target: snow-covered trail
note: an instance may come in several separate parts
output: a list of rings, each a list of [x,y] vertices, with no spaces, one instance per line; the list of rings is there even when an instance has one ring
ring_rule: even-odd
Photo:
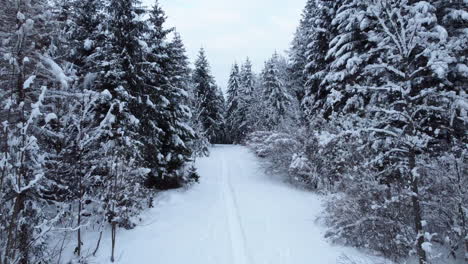
[[[341,254],[357,255],[355,250],[329,245],[323,238],[323,229],[314,222],[321,210],[321,203],[319,197],[309,192],[296,189],[264,173],[257,158],[244,147],[238,146],[217,146],[212,149],[210,157],[201,159],[196,163],[201,177],[201,183],[186,191],[165,192],[159,199],[155,207],[144,215],[145,222],[134,230],[128,231],[119,231],[117,238],[117,263],[134,264],[260,264],[336,264]],[[102,260],[108,262],[108,242],[100,250]]]

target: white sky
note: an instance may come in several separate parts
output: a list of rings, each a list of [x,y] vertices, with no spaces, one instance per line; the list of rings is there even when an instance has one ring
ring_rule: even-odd
[[[248,56],[251,60],[257,73],[261,70],[264,61],[272,55],[275,50],[282,52],[289,48],[295,29],[299,22],[301,12],[307,0],[159,0],[168,17],[168,25],[175,26],[181,35],[192,63],[201,47],[205,48],[212,70],[217,82],[223,89],[226,87],[231,67],[234,61],[241,63]],[[152,6],[155,0],[142,0],[146,6]]]

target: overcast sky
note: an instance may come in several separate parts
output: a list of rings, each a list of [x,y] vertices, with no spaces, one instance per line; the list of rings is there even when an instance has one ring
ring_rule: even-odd
[[[225,88],[233,61],[242,62],[249,56],[256,72],[260,72],[264,61],[276,51],[282,52],[288,49],[306,0],[179,0],[159,0],[168,17],[168,24],[177,28],[185,43],[191,62],[195,59],[200,47],[204,47],[206,51],[212,68],[212,72],[220,86]],[[152,6],[155,0],[142,0],[148,6]]]

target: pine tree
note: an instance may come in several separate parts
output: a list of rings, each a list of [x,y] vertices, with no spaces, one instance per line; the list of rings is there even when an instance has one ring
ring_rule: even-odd
[[[99,82],[95,88],[99,91],[109,91],[113,99],[102,109],[110,109],[110,113],[106,110],[101,112],[101,115],[109,115],[112,123],[111,129],[102,145],[108,161],[103,163],[105,174],[105,189],[102,193],[101,200],[106,201],[105,211],[112,230],[112,244],[111,261],[114,261],[114,252],[116,241],[116,231],[119,226],[128,228],[133,226],[132,216],[137,214],[141,208],[140,204],[146,195],[141,186],[144,177],[149,171],[144,169],[144,157],[141,153],[143,138],[138,135],[144,125],[141,114],[147,112],[144,106],[148,105],[142,97],[144,93],[145,81],[142,64],[143,65],[146,46],[141,39],[146,27],[145,22],[138,18],[145,13],[138,0],[111,0],[106,8],[108,15],[105,22],[106,37],[104,45],[97,55],[100,64],[96,65],[98,74],[97,78]]]
[[[232,68],[228,84],[227,97],[227,107],[226,116],[227,126],[227,130],[229,134],[229,141],[235,143],[240,140],[240,134],[239,130],[241,125],[243,121],[243,117],[241,116],[239,110],[241,102],[241,91],[242,87],[239,66],[235,63]]]
[[[104,18],[103,12],[105,7],[102,1],[96,0],[86,0],[84,1],[73,1],[69,4],[70,8],[66,10],[68,14],[67,15],[70,22],[65,26],[65,30],[68,37],[67,42],[70,50],[66,53],[67,61],[71,62],[76,68],[78,78],[83,80],[87,74],[92,74],[91,69],[94,65],[96,63],[92,55],[96,53],[96,49],[103,44],[104,36],[102,31]]]
[[[235,63],[232,68],[230,76],[228,83],[228,89],[227,91],[228,95],[227,99],[228,113],[229,116],[229,113],[234,113],[238,105],[237,101],[240,95],[241,85],[240,72],[239,67],[237,63]]]
[[[327,94],[325,101],[323,103],[321,111],[329,114],[334,113],[351,112],[355,112],[362,109],[367,98],[362,96],[358,96],[355,92],[347,90],[347,87],[363,81],[361,73],[366,65],[371,64],[376,54],[369,54],[367,51],[373,48],[374,43],[370,42],[367,37],[367,33],[375,26],[375,21],[368,16],[367,11],[367,6],[366,1],[358,0],[346,0],[336,5],[336,14],[331,22],[332,32],[335,33],[329,44],[330,45],[325,59],[329,62],[328,70],[323,79],[320,85],[323,92]]]
[[[303,10],[301,19],[294,35],[294,39],[293,39],[289,53],[289,58],[290,62],[289,73],[291,80],[291,88],[295,93],[296,98],[301,103],[305,95],[305,85],[307,81],[307,77],[305,73],[305,70],[307,62],[307,58],[306,53],[308,44],[309,37],[308,35],[312,27],[311,23],[314,21],[312,20],[316,7],[316,0],[308,0]]]
[[[223,97],[219,93],[210,72],[210,67],[203,48],[201,49],[195,64],[195,68],[192,76],[192,80],[194,87],[195,98],[197,106],[196,105],[197,112],[196,114],[203,130],[203,134],[208,138],[211,143],[219,143],[222,135],[218,134],[222,131],[223,122],[222,107],[224,107],[222,101]]]
[[[58,187],[49,171],[48,163],[53,151],[48,149],[44,139],[49,121],[55,119],[55,115],[49,112],[53,106],[48,103],[46,97],[49,91],[57,87],[64,88],[68,86],[69,79],[64,75],[62,70],[50,56],[56,48],[53,44],[56,39],[55,33],[57,29],[52,10],[56,11],[45,1],[22,1],[13,3],[4,3],[0,21],[0,33],[3,39],[0,45],[0,51],[3,55],[0,59],[0,138],[0,231],[0,262],[7,264],[12,263],[40,263],[48,260],[50,252],[47,247],[48,231],[55,224],[53,219],[59,219],[63,212],[59,204],[49,204],[46,197],[49,192]]]
[[[217,133],[217,139],[215,140],[215,144],[225,144],[228,142],[228,138],[227,123],[225,118],[227,110],[227,103],[223,91],[219,86],[215,84],[216,95],[216,99],[215,103],[217,111],[219,114],[219,125],[216,135]]]
[[[252,64],[249,58],[248,57],[242,66],[241,65],[240,75],[241,89],[240,89],[242,97],[247,97],[245,98],[251,97],[254,90],[255,82],[255,78],[254,74],[252,70]]]
[[[446,87],[449,55],[446,45],[446,34],[437,23],[436,8],[423,0],[410,4],[405,1],[392,2],[387,1],[370,5],[370,15],[379,23],[369,33],[370,40],[375,43],[375,48],[369,51],[378,57],[375,63],[366,66],[366,73],[371,74],[372,85],[368,82],[355,86],[357,90],[370,95],[370,104],[367,109],[369,123],[361,130],[368,131],[376,157],[372,157],[376,167],[381,168],[382,181],[400,187],[399,199],[409,199],[412,210],[414,233],[414,243],[420,264],[428,263],[427,246],[431,244],[426,234],[424,219],[426,212],[423,206],[425,197],[423,186],[426,184],[423,169],[428,161],[423,153],[436,153],[443,150],[447,144],[449,134],[456,129],[451,121],[450,111],[456,104],[451,95],[450,86]],[[405,196],[408,192],[412,195]]]
[[[466,164],[467,142],[467,136],[461,131],[466,131],[467,117],[467,109],[460,106],[459,103],[454,103],[452,110],[452,114],[451,125],[455,128],[446,135],[451,138],[449,148],[450,148],[442,164],[452,169],[447,170],[443,169],[446,179],[450,179],[448,183],[442,183],[443,186],[450,186],[451,190],[449,193],[454,193],[452,201],[447,203],[442,202],[440,208],[446,209],[447,204],[453,204],[451,212],[452,218],[444,221],[451,224],[447,229],[447,236],[454,258],[460,248],[464,248],[464,255],[465,261],[468,261],[468,209],[462,204],[467,204],[468,195],[461,186],[466,185],[466,177],[463,177],[463,164]],[[456,95],[453,99],[457,102],[466,102],[468,97],[466,93],[466,84],[468,81],[468,66],[466,55],[468,52],[468,33],[465,28],[468,22],[467,15],[468,3],[461,1],[443,1],[435,0],[429,2],[433,3],[437,10],[437,16],[439,23],[443,26],[447,33],[447,40],[446,44],[447,48],[450,52],[448,67],[446,87]]]
[[[82,229],[87,219],[102,219],[103,217],[99,212],[98,208],[105,206],[98,198],[100,194],[102,182],[100,172],[102,164],[106,159],[99,147],[105,137],[111,130],[111,115],[106,115],[100,118],[98,109],[104,104],[111,99],[107,92],[100,93],[89,90],[80,91],[77,87],[71,86],[67,92],[67,96],[63,97],[63,91],[53,91],[52,95],[56,98],[60,98],[56,105],[62,104],[64,106],[56,110],[56,120],[48,121],[50,130],[55,137],[50,136],[49,140],[53,141],[57,147],[52,159],[49,160],[50,173],[56,177],[55,181],[61,186],[69,186],[61,189],[57,188],[48,193],[48,199],[55,201],[63,201],[70,204],[71,211],[69,215],[75,225],[77,242],[74,253],[80,258],[82,254],[82,249],[84,242],[82,238]]]
[[[144,99],[142,98],[146,105],[146,112],[140,112],[142,122],[140,131],[144,145],[143,149],[145,165],[153,171],[145,184],[150,187],[161,189],[176,188],[180,187],[184,180],[186,163],[190,161],[192,152],[188,145],[194,137],[194,132],[186,123],[190,115],[190,109],[184,105],[187,95],[185,90],[184,75],[183,54],[176,54],[181,46],[172,46],[167,39],[168,34],[172,32],[172,29],[165,29],[164,26],[166,18],[164,13],[157,1],[150,12],[147,38],[145,42],[148,47],[147,61],[148,65],[145,71]]]
[[[238,141],[240,142],[244,140],[247,135],[253,131],[254,124],[253,119],[251,115],[254,105],[254,93],[256,84],[255,83],[255,76],[252,70],[252,65],[248,57],[242,66],[241,65],[240,76],[241,85],[240,87],[238,113],[239,113],[238,124],[239,137]]]
[[[322,84],[329,67],[329,61],[326,56],[331,42],[335,34],[332,29],[332,20],[336,11],[336,5],[339,4],[334,1],[320,0],[309,6],[310,10],[308,14],[308,28],[306,40],[307,46],[305,54],[306,58],[305,73],[306,77],[304,104],[306,115],[312,120],[316,114],[320,113],[326,117],[330,115],[330,111],[324,112],[322,106],[324,105],[328,95],[325,85]]]
[[[190,82],[190,76],[191,70],[190,70],[188,58],[186,54],[186,50],[180,34],[174,30],[174,35],[172,40],[169,45],[170,56],[170,60],[172,64],[172,66],[170,70],[172,78],[171,83],[176,87],[182,88],[190,95],[191,91]]]
[[[191,78],[191,70],[189,67],[188,57],[186,55],[186,50],[182,41],[180,34],[174,31],[174,36],[169,49],[172,66],[170,71],[171,73],[172,79],[171,83],[176,87],[182,88],[186,94],[180,107],[186,114],[191,116],[185,122],[188,126],[194,130],[195,135],[195,139],[191,140],[188,145],[189,145],[193,152],[194,156],[206,156],[208,152],[209,143],[207,138],[205,137],[197,116],[198,111],[196,110],[197,105]]]
[[[265,63],[265,67],[262,74],[262,80],[263,92],[265,100],[266,114],[264,123],[266,128],[270,129],[274,129],[281,125],[286,118],[288,114],[288,108],[290,104],[291,100],[290,96],[286,91],[284,85],[280,79],[278,67],[278,55],[275,53],[271,59]]]

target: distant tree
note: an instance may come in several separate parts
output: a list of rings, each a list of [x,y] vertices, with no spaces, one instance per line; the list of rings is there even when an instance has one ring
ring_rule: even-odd
[[[198,111],[196,114],[203,130],[204,135],[208,138],[211,143],[220,143],[221,133],[223,125],[223,111],[222,113],[224,100],[222,94],[219,94],[218,89],[211,74],[209,65],[204,49],[201,49],[195,64],[195,68],[192,74],[192,80],[194,87],[194,92]]]
[[[204,135],[204,131],[202,129],[196,114],[200,112],[197,109],[198,106],[195,97],[193,84],[191,78],[191,70],[189,66],[188,58],[186,54],[186,50],[179,32],[174,32],[174,36],[170,44],[170,60],[172,64],[171,70],[172,82],[175,87],[182,88],[186,94],[185,98],[183,98],[181,107],[188,115],[190,111],[190,117],[184,122],[194,130],[195,138],[188,143],[193,152],[194,156],[202,156],[207,155],[209,143],[207,138]]]
[[[240,90],[239,94],[238,119],[238,129],[239,133],[238,138],[238,142],[243,141],[247,135],[253,131],[253,124],[251,121],[253,117],[251,115],[251,108],[254,107],[254,94],[256,77],[252,70],[252,66],[251,62],[248,57],[240,69]]]
[[[263,92],[265,100],[265,114],[266,114],[264,123],[266,128],[273,129],[277,128],[285,119],[287,117],[289,108],[291,101],[291,97],[287,92],[285,88],[284,84],[280,78],[279,74],[278,65],[278,55],[279,54],[275,53],[272,58],[265,63],[265,67],[262,74],[262,82]]]
[[[236,64],[234,64],[231,72],[228,84],[227,97],[226,125],[227,131],[229,134],[229,141],[234,143],[239,142],[241,135],[240,131],[244,118],[240,109],[243,99],[241,78],[240,73],[239,66]]]
[[[247,58],[245,62],[242,65],[240,71],[240,79],[241,85],[240,94],[244,97],[251,97],[254,90],[255,82],[255,78],[254,74],[252,70],[252,64],[249,58]]]

